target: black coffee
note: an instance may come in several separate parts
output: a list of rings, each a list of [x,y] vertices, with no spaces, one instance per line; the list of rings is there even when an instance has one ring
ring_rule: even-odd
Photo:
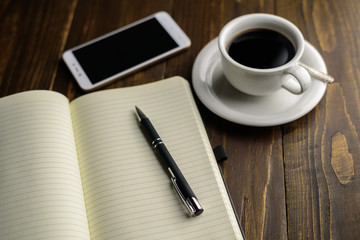
[[[228,47],[228,52],[231,57],[236,61],[241,64],[249,67],[261,69],[266,69],[278,67],[287,63],[294,57],[295,53],[295,49],[290,40],[281,34],[275,31],[266,29],[257,29],[255,30],[247,31],[239,34],[231,41]]]

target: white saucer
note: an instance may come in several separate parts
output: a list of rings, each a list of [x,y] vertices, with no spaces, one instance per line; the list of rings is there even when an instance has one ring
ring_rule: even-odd
[[[287,123],[297,119],[303,116],[313,109],[319,102],[325,93],[327,84],[316,79],[312,79],[312,85],[306,92],[301,95],[294,95],[283,89],[282,89],[271,95],[258,97],[245,94],[237,90],[230,85],[223,74],[222,69],[220,55],[217,44],[217,37],[204,47],[196,58],[193,68],[192,77],[193,85],[196,93],[204,105],[215,114],[223,118],[238,124],[253,126],[272,126]],[[306,42],[305,51],[300,61],[327,74],[325,62],[319,53],[310,43]]]

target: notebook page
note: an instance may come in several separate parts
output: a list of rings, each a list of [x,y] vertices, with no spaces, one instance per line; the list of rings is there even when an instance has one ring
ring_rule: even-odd
[[[68,100],[60,94],[48,91],[31,91],[13,95],[0,99],[0,216],[0,233],[1,239],[90,239],[83,196],[80,176],[70,115]]]
[[[135,87],[103,91],[91,94],[77,99],[70,104],[79,159],[91,238],[96,239],[241,239],[241,235],[224,187],[221,177],[198,112],[192,98],[188,83],[179,77]],[[150,119],[193,189],[205,211],[199,217],[189,218],[182,203],[172,187],[169,177],[141,131],[135,112],[135,105],[142,109]]]

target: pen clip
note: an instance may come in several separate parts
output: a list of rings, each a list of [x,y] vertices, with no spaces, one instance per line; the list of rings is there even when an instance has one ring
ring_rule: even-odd
[[[190,214],[190,216],[194,216],[200,215],[203,211],[202,207],[201,207],[196,198],[192,197],[190,198],[192,199],[185,198],[185,197],[178,185],[177,182],[176,178],[172,172],[170,168],[168,168],[169,171],[171,175],[171,180],[174,186],[174,187],[180,198],[188,210]]]

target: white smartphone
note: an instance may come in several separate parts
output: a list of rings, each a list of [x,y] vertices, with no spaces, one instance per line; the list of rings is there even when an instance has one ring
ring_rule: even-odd
[[[86,91],[92,90],[119,78],[134,72],[142,68],[176,53],[187,48],[191,45],[191,41],[171,17],[167,12],[158,12],[154,14],[90,41],[68,50],[64,52],[62,57],[69,69],[81,88]]]

